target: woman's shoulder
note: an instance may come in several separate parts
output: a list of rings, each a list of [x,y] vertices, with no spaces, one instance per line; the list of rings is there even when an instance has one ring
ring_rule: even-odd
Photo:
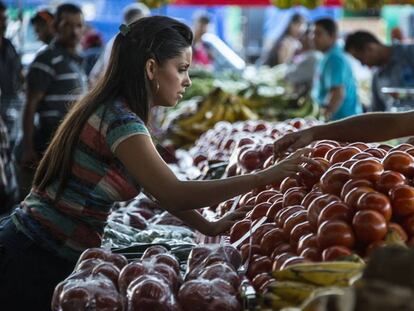
[[[145,125],[145,122],[135,113],[130,109],[126,102],[120,99],[113,99],[100,107],[96,112],[96,115],[104,120],[108,125],[112,123],[124,123],[135,122],[140,124]]]

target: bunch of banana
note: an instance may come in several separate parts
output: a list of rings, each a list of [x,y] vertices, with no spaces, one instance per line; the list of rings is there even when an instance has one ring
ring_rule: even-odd
[[[240,97],[228,93],[219,88],[216,88],[198,104],[197,109],[191,114],[179,117],[172,121],[170,125],[170,134],[179,136],[178,145],[182,145],[182,141],[189,143],[193,143],[200,135],[213,127],[218,121],[227,121],[231,123],[244,120],[255,120],[259,117],[251,109],[244,104]]]
[[[270,308],[273,310],[279,310],[289,307],[295,307],[299,308],[312,302],[315,298],[328,295],[337,295],[342,293],[344,287],[348,286],[354,281],[359,278],[365,265],[361,262],[343,261],[335,261],[333,262],[303,263],[290,266],[287,268],[279,271],[275,271],[271,274],[277,280],[270,284],[266,293],[262,296],[261,303],[262,308]]]
[[[360,276],[365,265],[361,262],[339,261],[334,261],[332,262],[306,263],[289,266],[288,268],[278,271],[273,272],[273,276],[280,281],[290,281],[301,282],[319,286],[349,286],[352,281]]]

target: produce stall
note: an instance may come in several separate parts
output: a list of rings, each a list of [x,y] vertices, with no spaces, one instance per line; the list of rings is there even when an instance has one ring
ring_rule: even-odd
[[[412,179],[414,175],[414,146],[405,143],[397,146],[359,143],[343,144],[333,141],[320,141],[311,145],[313,150],[311,155],[321,166],[305,165],[314,173],[311,177],[298,172],[296,178],[288,177],[280,183],[254,190],[215,206],[207,207],[200,212],[210,219],[218,218],[230,211],[247,206],[251,208],[245,219],[237,221],[227,235],[210,240],[190,230],[179,220],[166,212],[159,205],[143,195],[114,209],[108,223],[102,248],[85,250],[72,274],[56,287],[53,302],[53,310],[275,310],[292,307],[304,310],[310,306],[321,305],[328,299],[344,299],[350,295],[370,295],[377,284],[360,278],[374,251],[388,245],[394,245],[399,251],[413,244],[414,189]],[[317,124],[317,120],[296,118],[282,122],[244,121],[232,123],[221,121],[199,138],[188,152],[200,174],[199,179],[240,175],[264,168],[281,159],[274,159],[272,141],[286,133]],[[214,167],[220,162],[221,168]]]
[[[161,205],[145,194],[114,207],[107,223],[101,248],[88,249],[81,256],[73,272],[55,288],[52,304],[52,311],[92,310],[135,311],[159,311],[326,310],[333,300],[339,310],[397,310],[399,306],[412,307],[413,284],[395,275],[387,274],[380,268],[385,264],[392,266],[384,257],[401,257],[401,267],[408,267],[414,254],[408,247],[414,246],[414,146],[409,144],[393,146],[386,144],[346,143],[324,140],[310,144],[310,155],[319,165],[302,164],[312,172],[312,176],[297,172],[282,181],[243,194],[216,205],[198,211],[209,220],[214,220],[240,208],[250,208],[245,218],[235,223],[228,233],[217,237],[207,237],[190,229],[179,219],[165,211]],[[298,92],[284,81],[286,66],[272,68],[249,68],[240,75],[216,76],[200,71],[192,73],[193,85],[180,105],[163,115],[161,129],[166,135],[160,138],[160,152],[181,179],[217,179],[251,173],[266,168],[288,157],[290,152],[275,159],[272,142],[286,134],[322,123],[318,109],[307,92]],[[218,4],[269,5],[270,1],[260,0],[219,1],[175,0],[177,5]],[[286,8],[295,5],[318,6],[323,1],[271,1],[276,6]],[[154,7],[173,2],[169,1],[145,0],[148,5]],[[368,7],[349,1],[347,8],[358,10]],[[385,297],[382,307],[377,301],[381,291]],[[338,1],[324,1],[328,5],[339,5]],[[375,8],[376,3],[370,3],[369,8]]]

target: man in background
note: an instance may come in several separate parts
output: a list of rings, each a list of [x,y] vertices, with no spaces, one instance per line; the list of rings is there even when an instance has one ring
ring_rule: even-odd
[[[338,32],[336,23],[331,19],[325,18],[316,21],[314,31],[314,40],[315,48],[323,53],[324,55],[318,67],[314,81],[312,92],[312,96],[317,103],[322,107],[326,120],[335,120],[362,113],[362,107],[358,99],[356,82],[352,70],[351,66],[342,48],[337,45],[337,34]]]
[[[345,50],[359,60],[362,64],[374,69],[374,73],[372,83],[372,111],[381,111],[390,110],[395,102],[392,97],[382,93],[381,89],[384,87],[410,88],[414,88],[414,45],[403,45],[399,43],[395,43],[389,46],[383,44],[371,33],[364,31],[358,31],[347,36],[345,46]],[[411,109],[414,108],[411,104]]]
[[[54,21],[55,37],[45,49],[39,52],[29,69],[27,76],[27,83],[26,102],[23,114],[23,137],[17,152],[19,167],[19,181],[22,200],[30,189],[35,169],[40,159],[59,124],[66,114],[71,104],[87,91],[87,78],[83,70],[81,58],[78,54],[78,46],[84,30],[84,20],[82,12],[78,6],[71,4],[62,4],[57,9]],[[35,126],[35,115],[39,116],[39,123]]]
[[[54,36],[53,19],[53,14],[44,8],[43,10],[39,10],[31,19],[30,21],[40,41],[47,45],[51,42]]]
[[[104,49],[101,55],[96,62],[89,75],[89,82],[90,86],[94,86],[103,74],[104,74],[108,64],[111,52],[115,37],[114,37],[109,40]],[[128,25],[142,18],[150,15],[150,10],[142,3],[134,3],[129,5],[124,8],[123,17],[123,23]]]

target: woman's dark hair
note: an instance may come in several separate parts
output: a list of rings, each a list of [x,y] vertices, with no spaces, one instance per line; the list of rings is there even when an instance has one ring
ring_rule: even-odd
[[[263,62],[263,64],[272,67],[279,64],[280,62],[278,55],[278,52],[280,48],[282,40],[288,35],[293,24],[301,22],[305,20],[303,16],[298,13],[294,13],[291,17],[288,23],[285,28],[281,34],[274,42],[272,46],[267,53],[265,58]]]
[[[372,34],[368,32],[364,31],[357,31],[351,34],[350,34],[346,37],[345,46],[345,51],[350,52],[351,50],[360,51],[364,50],[366,45],[367,45],[371,43],[381,44],[379,40]]]
[[[150,109],[147,91],[148,83],[145,67],[148,60],[153,58],[161,67],[167,61],[178,56],[192,44],[193,36],[190,28],[184,24],[171,18],[162,16],[144,17],[129,25],[126,32],[118,33],[114,41],[108,66],[105,73],[94,88],[80,100],[73,105],[56,132],[39,165],[34,178],[34,187],[41,191],[54,180],[58,180],[58,189],[55,200],[60,196],[66,184],[71,171],[74,151],[78,142],[82,129],[89,118],[100,106],[105,105],[105,111],[115,98],[122,98],[133,112],[139,116],[144,122],[148,122]]]

